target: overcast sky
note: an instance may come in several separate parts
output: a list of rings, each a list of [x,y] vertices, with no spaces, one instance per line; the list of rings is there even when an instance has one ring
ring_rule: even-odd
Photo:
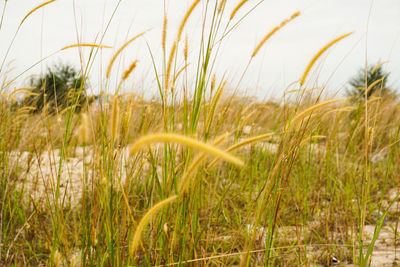
[[[239,87],[249,95],[255,95],[261,98],[279,98],[288,84],[299,79],[309,61],[316,52],[332,39],[350,31],[356,32],[337,44],[325,54],[317,64],[312,76],[310,85],[326,85],[331,94],[342,94],[349,78],[365,65],[365,59],[371,64],[386,60],[385,69],[391,72],[389,83],[392,87],[400,89],[400,0],[281,0],[279,1],[265,1],[255,9],[225,41],[218,59],[215,70],[220,79],[224,74],[232,87],[236,86],[254,48],[264,35],[286,18],[296,11],[301,11],[301,16],[276,33],[266,44],[252,63]],[[92,89],[96,92],[102,87],[111,92],[116,86],[114,82],[135,58],[140,60],[132,79],[127,82],[124,90],[137,93],[156,94],[156,88],[154,76],[151,67],[151,59],[144,40],[147,40],[157,60],[157,64],[161,64],[161,37],[164,9],[162,0],[122,0],[112,20],[102,44],[114,46],[112,49],[104,49],[97,56],[90,74]],[[74,44],[79,42],[92,43],[99,39],[106,27],[108,21],[118,2],[114,0],[57,0],[29,16],[20,29],[7,58],[7,67],[13,69],[8,75],[9,80],[47,56],[67,45]],[[8,0],[0,33],[0,59],[3,60],[8,47],[23,17],[33,8],[43,2],[30,0]],[[26,85],[28,75],[37,74],[56,62],[65,62],[79,67],[78,49],[70,49],[55,54],[24,74],[14,86]],[[169,44],[171,44],[182,16],[192,1],[184,0],[168,0],[167,4]],[[153,28],[145,37],[136,41],[126,49],[116,65],[111,82],[105,88],[104,84],[104,71],[113,54],[126,40],[148,28]],[[186,29],[190,42],[190,52],[193,59],[193,70],[197,53],[196,42],[201,34],[201,5],[191,17]],[[238,15],[242,15],[258,2],[256,0],[249,0]],[[240,0],[228,0],[227,15]],[[90,49],[83,50],[84,63],[88,60]],[[5,1],[1,1],[0,6],[3,11]],[[4,77],[4,68],[0,76]]]

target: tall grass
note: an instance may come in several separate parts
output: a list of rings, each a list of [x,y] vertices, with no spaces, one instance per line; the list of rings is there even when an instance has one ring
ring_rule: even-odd
[[[365,102],[352,102],[345,99],[324,99],[324,87],[307,88],[306,81],[313,79],[309,71],[326,50],[350,34],[343,35],[328,43],[313,57],[293,90],[287,90],[281,102],[257,102],[224,93],[227,88],[240,86],[231,83],[227,77],[218,77],[215,68],[222,44],[261,2],[239,1],[228,11],[227,1],[195,1],[188,5],[172,44],[167,43],[169,13],[165,13],[161,35],[162,58],[155,58],[150,46],[148,51],[160,100],[148,100],[133,94],[119,94],[124,82],[137,66],[137,59],[123,73],[117,87],[111,90],[110,74],[118,68],[114,61],[132,41],[141,41],[146,32],[139,33],[120,46],[110,59],[104,77],[108,80],[97,103],[85,105],[80,115],[76,111],[80,96],[87,93],[84,84],[73,94],[68,108],[49,115],[46,108],[33,114],[34,107],[18,105],[16,94],[29,94],[29,87],[8,92],[4,82],[0,96],[0,263],[5,266],[15,265],[86,266],[176,266],[192,265],[229,266],[307,266],[317,264],[330,265],[334,256],[344,264],[369,265],[374,258],[373,251],[382,230],[393,226],[393,240],[397,241],[398,209],[399,165],[399,103],[395,100],[376,95]],[[88,78],[98,50],[107,47],[100,42],[75,44],[63,49],[85,46],[92,50],[88,62],[81,62],[83,76]],[[269,38],[301,13],[297,12],[267,33],[249,56],[249,65]],[[201,12],[202,32],[184,35],[195,10]],[[191,42],[193,34],[200,34],[201,42],[197,52]],[[36,7],[23,18],[20,27],[37,9],[53,2],[48,1]],[[370,237],[364,229],[372,225],[375,230]],[[194,80],[188,80],[194,68]],[[295,101],[286,100],[289,93]],[[2,63],[0,74],[5,76]]]

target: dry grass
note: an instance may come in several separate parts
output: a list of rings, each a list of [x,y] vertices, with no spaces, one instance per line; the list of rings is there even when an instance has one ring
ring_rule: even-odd
[[[214,66],[220,44],[235,26],[230,25],[248,1],[239,1],[231,12],[225,12],[226,1],[201,1],[195,0],[183,16],[176,36],[167,55],[167,13],[160,33],[163,58],[154,64],[160,63],[162,71],[155,67],[154,75],[161,96],[150,101],[132,93],[118,94],[119,90],[136,66],[135,60],[122,76],[118,88],[110,88],[107,83],[96,100],[82,107],[81,113],[75,112],[73,105],[52,114],[31,106],[19,106],[18,96],[31,94],[31,88],[14,89],[11,93],[0,91],[0,264],[4,266],[173,266],[177,265],[222,266],[329,266],[334,256],[344,265],[368,265],[372,254],[372,264],[377,263],[373,248],[397,253],[400,204],[398,200],[400,163],[400,104],[396,98],[375,94],[364,102],[324,98],[324,85],[307,89],[305,81],[311,80],[310,70],[324,52],[349,34],[342,35],[326,45],[312,58],[300,80],[301,89],[287,90],[282,101],[265,101],[251,100],[227,93],[233,86],[228,77],[218,78]],[[191,62],[191,33],[186,37],[182,55],[177,53],[181,38],[195,8],[201,4],[204,10],[214,11],[208,26],[203,24],[202,41],[197,62]],[[127,46],[146,32],[142,32],[129,40],[116,51],[109,62],[105,77],[109,78],[116,59]],[[250,61],[271,36],[299,14],[297,12],[265,36],[250,56]],[[188,82],[190,64],[196,65],[195,82]],[[53,1],[48,1],[32,10],[22,21],[39,8]],[[289,100],[289,94],[297,96],[295,101]]]

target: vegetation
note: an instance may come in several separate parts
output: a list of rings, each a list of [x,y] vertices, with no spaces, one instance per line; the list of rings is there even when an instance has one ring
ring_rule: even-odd
[[[368,100],[374,94],[383,96],[393,94],[392,90],[387,87],[387,81],[390,73],[384,71],[382,63],[381,64],[373,65],[365,69],[360,69],[358,72],[349,82],[351,89],[347,91],[348,96],[355,99],[360,100],[364,99],[366,97]]]
[[[154,76],[159,92],[159,100],[146,100],[132,94],[118,94],[118,90],[136,67],[137,59],[124,71],[117,91],[107,83],[101,90],[102,97],[89,108],[85,99],[85,86],[94,58],[82,63],[83,70],[81,74],[68,67],[53,68],[42,78],[33,80],[32,98],[26,88],[7,92],[1,87],[0,117],[0,264],[4,266],[241,266],[312,266],[317,264],[327,266],[338,260],[343,264],[368,265],[375,259],[373,253],[381,240],[380,233],[385,232],[385,241],[397,251],[398,242],[400,167],[400,104],[393,98],[370,97],[363,99],[364,107],[348,99],[324,99],[323,89],[311,90],[306,84],[314,79],[311,70],[320,57],[337,42],[345,42],[350,33],[341,35],[329,42],[311,58],[299,81],[286,89],[285,98],[279,102],[249,101],[234,95],[224,94],[224,90],[236,85],[214,74],[214,69],[220,46],[239,23],[243,23],[257,5],[251,6],[251,2],[241,1],[230,11],[226,6],[226,1],[196,1],[187,8],[172,45],[166,43],[168,18],[166,13],[161,38],[163,53],[162,59],[154,58],[150,48],[149,57],[154,67]],[[201,33],[199,51],[189,49],[190,43],[184,36],[186,24],[201,2],[204,25]],[[249,57],[249,64],[267,41],[283,27],[289,27],[301,13],[296,12],[264,36]],[[123,49],[141,39],[143,31],[119,46],[110,61],[104,77],[108,79],[118,65],[113,64]],[[77,44],[65,48],[81,46],[91,49],[91,55],[106,47],[99,44]],[[26,102],[15,110],[16,94],[28,93]],[[48,1],[32,10],[23,18],[21,25],[40,8],[54,2]],[[189,62],[188,51],[194,51],[197,62]],[[195,74],[193,82],[187,80],[193,70]],[[378,88],[386,88],[384,79]]]
[[[34,88],[27,92],[28,96],[24,98],[21,104],[23,106],[28,106],[35,107],[35,112],[41,112],[45,108],[50,113],[54,113],[74,105],[76,111],[80,111],[81,107],[86,104],[86,96],[85,83],[84,79],[72,66],[59,64],[48,69],[48,70],[44,77],[32,78],[29,85]],[[74,102],[74,99],[78,99],[77,106]]]

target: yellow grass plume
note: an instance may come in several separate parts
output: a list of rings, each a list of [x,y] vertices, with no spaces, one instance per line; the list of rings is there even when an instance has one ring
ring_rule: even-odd
[[[168,204],[177,199],[178,195],[174,195],[174,196],[168,198],[158,203],[152,207],[150,209],[144,216],[140,221],[137,227],[133,237],[130,243],[129,252],[130,256],[134,256],[134,254],[139,245],[139,244],[144,227],[146,226],[150,219],[152,215]]]
[[[200,0],[195,0],[189,8],[185,14],[181,22],[176,39],[175,40],[171,49],[168,60],[166,74],[166,87],[169,88],[169,77],[171,72],[172,64],[176,51],[178,42],[180,41],[183,30],[190,16],[195,8],[200,2]]]
[[[183,30],[186,24],[188,19],[197,5],[200,3],[200,0],[195,0],[189,8],[186,13],[181,22],[177,36],[177,41],[179,41],[181,37]]]
[[[381,82],[385,79],[385,77],[380,79],[379,79],[375,81],[369,85],[366,91],[366,93],[367,95],[369,91],[376,85]]]
[[[249,0],[243,0],[239,2],[236,6],[231,13],[230,18],[230,20],[232,20],[241,7]]]
[[[210,94],[211,96],[215,88],[216,80],[216,76],[215,72],[212,76],[211,84],[210,89]]]
[[[22,93],[26,93],[24,92],[29,91],[36,88],[37,87],[32,86],[30,87],[26,87],[18,88],[12,91],[9,95],[10,97],[14,95],[15,95]]]
[[[138,62],[138,60],[133,61],[132,63],[127,70],[123,73],[122,78],[122,80],[126,80],[132,72],[136,67]]]
[[[112,46],[102,45],[98,44],[84,43],[77,43],[79,44],[74,44],[66,46],[62,48],[61,49],[61,50],[65,50],[71,48],[80,47],[84,47],[101,48],[112,48]]]
[[[225,5],[226,1],[227,0],[221,0],[217,10],[218,10],[219,15],[222,11]]]
[[[184,54],[184,59],[186,63],[188,59],[188,55],[189,45],[188,37],[186,34],[185,39]]]
[[[202,161],[206,158],[207,154],[208,153],[202,152],[198,157],[194,159],[192,163],[185,172],[182,176],[179,186],[179,193],[182,193],[187,187],[188,182],[189,184],[189,179],[193,174]],[[229,135],[230,134],[226,133],[217,138],[213,143],[213,146],[216,146],[223,142]]]
[[[132,155],[139,150],[142,146],[153,143],[160,142],[171,142],[178,143],[194,148],[201,150],[207,153],[224,159],[236,165],[240,166],[244,165],[243,161],[213,146],[186,136],[178,134],[168,133],[159,133],[157,134],[153,134],[145,136],[141,138],[136,142],[132,146],[130,150],[130,155]]]
[[[88,144],[90,138],[88,137],[90,136],[89,131],[89,124],[88,115],[85,113],[82,114],[81,123],[79,127],[79,138],[81,139],[81,143],[84,144]]]
[[[21,26],[26,19],[33,13],[39,9],[57,0],[51,0],[46,2],[45,2],[37,6],[27,13],[27,15],[21,20],[23,21],[21,21],[19,26]]]
[[[255,57],[261,48],[276,32],[282,28],[288,23],[295,19],[296,18],[300,15],[300,12],[298,11],[293,14],[292,14],[290,18],[283,20],[279,25],[274,28],[266,35],[265,36],[256,47],[253,52],[251,57]]]
[[[144,35],[150,29],[148,29],[135,36],[130,39],[120,47],[117,51],[113,56],[108,65],[106,73],[106,77],[109,78],[111,71],[113,65],[115,61],[118,56],[127,46],[138,38]]]
[[[291,122],[293,124],[297,121],[304,117],[304,116],[321,107],[334,103],[339,102],[347,99],[345,98],[341,98],[343,99],[336,99],[330,100],[314,105],[295,116]]]
[[[374,67],[371,71],[371,74],[373,74],[378,68],[387,63],[389,63],[389,61],[386,61],[382,62],[378,64],[375,66]]]
[[[164,13],[164,21],[163,25],[162,40],[162,47],[164,51],[166,48],[166,43],[167,33],[167,29],[168,21],[166,13]]]
[[[307,66],[300,80],[300,85],[303,85],[306,79],[308,74],[312,67],[320,56],[333,45],[341,40],[354,33],[355,32],[350,32],[345,34],[344,34],[336,38],[324,46],[312,59]]]

